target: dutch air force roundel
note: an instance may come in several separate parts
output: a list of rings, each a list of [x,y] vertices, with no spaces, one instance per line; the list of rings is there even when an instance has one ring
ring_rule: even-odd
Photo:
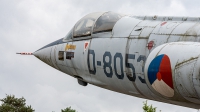
[[[173,97],[174,95],[174,89],[173,85],[172,74],[170,60],[168,56],[164,54],[160,55],[153,59],[150,64],[148,70],[148,79],[153,88],[158,92],[163,95],[167,97]]]

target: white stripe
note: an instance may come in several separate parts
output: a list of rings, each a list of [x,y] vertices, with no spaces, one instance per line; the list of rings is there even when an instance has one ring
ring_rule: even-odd
[[[158,92],[163,95],[167,97],[173,97],[174,95],[174,90],[170,87],[162,80],[159,81],[158,78],[157,81],[156,79],[152,85],[153,88]]]

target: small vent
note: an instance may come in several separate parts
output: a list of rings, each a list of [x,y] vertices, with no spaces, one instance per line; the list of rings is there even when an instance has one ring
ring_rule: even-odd
[[[141,28],[137,29],[134,31],[141,31],[143,29]]]

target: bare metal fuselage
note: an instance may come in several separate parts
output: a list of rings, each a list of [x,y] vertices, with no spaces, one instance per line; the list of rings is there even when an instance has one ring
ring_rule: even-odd
[[[164,17],[150,16],[123,16],[115,23],[111,31],[92,33],[95,26],[91,26],[91,35],[77,37],[73,37],[67,40],[62,39],[42,48],[34,53],[33,54],[38,58],[49,65],[61,71],[78,79],[79,83],[85,86],[89,83],[103,88],[122,93],[142,98],[179,105],[198,109],[200,106],[200,75],[199,71],[200,65],[200,61],[199,57],[200,53],[200,23],[199,18]]]

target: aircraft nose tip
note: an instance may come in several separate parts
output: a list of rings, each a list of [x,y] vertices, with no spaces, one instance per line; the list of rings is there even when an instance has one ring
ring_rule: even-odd
[[[38,50],[34,52],[33,51],[33,55],[39,59],[41,60],[42,59],[42,55],[40,51],[41,50]]]
[[[51,48],[49,47],[47,48],[40,49],[34,52],[33,55],[38,58],[38,59],[51,66],[54,67],[54,66],[51,59]]]
[[[46,61],[48,57],[49,52],[48,54],[47,51],[44,49],[40,49],[42,50],[38,50],[34,52],[33,51],[33,55],[40,60],[46,63],[48,63]]]

